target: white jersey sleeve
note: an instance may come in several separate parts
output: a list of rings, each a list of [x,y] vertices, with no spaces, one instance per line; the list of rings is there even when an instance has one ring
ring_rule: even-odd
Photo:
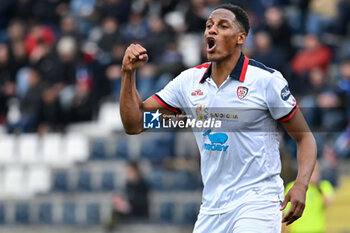
[[[280,122],[284,122],[290,119],[294,115],[298,108],[296,101],[294,97],[291,93],[289,89],[288,84],[280,72],[277,71],[272,74],[273,77],[270,80],[266,88],[266,99],[268,108],[271,114],[274,119]]]
[[[179,114],[182,112],[184,100],[182,91],[183,89],[183,85],[184,73],[182,73],[179,75],[171,81],[160,91],[152,96],[159,103],[164,107],[172,111],[177,114]]]

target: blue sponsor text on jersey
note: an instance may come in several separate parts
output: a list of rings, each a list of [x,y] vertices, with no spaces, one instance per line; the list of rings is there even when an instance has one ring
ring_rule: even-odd
[[[228,138],[227,134],[223,133],[216,133],[210,134],[211,132],[211,130],[207,130],[203,135],[204,136],[208,136],[209,140],[210,140],[211,144],[204,144],[204,146],[205,150],[218,151],[226,151],[228,147],[229,146],[223,145],[227,140]]]

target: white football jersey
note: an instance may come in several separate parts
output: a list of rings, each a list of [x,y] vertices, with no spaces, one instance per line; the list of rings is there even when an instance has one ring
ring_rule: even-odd
[[[219,88],[210,76],[211,72],[211,63],[206,63],[196,67],[186,70],[174,79],[162,90],[153,96],[159,103],[176,113],[184,112],[203,120],[211,118],[221,121],[221,128],[213,128],[193,129],[194,134],[201,154],[201,171],[204,187],[200,212],[206,214],[216,214],[228,212],[240,203],[250,200],[282,200],[284,192],[283,182],[280,176],[281,167],[277,127],[277,120],[281,122],[289,120],[298,109],[295,98],[290,93],[287,82],[279,72],[247,57],[241,54],[239,61],[229,76]]]

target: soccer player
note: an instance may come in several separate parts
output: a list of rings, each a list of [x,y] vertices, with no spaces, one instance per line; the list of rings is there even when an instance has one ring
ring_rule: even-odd
[[[316,159],[316,143],[295,101],[288,88],[288,84],[281,73],[247,57],[242,52],[242,46],[246,39],[250,27],[247,14],[239,7],[231,4],[218,6],[211,14],[206,22],[205,39],[207,46],[207,57],[210,62],[184,71],[167,85],[164,89],[142,102],[135,86],[135,70],[148,61],[147,50],[138,44],[130,44],[125,53],[122,66],[122,85],[120,101],[120,111],[125,131],[129,134],[137,134],[143,132],[143,111],[155,111],[159,109],[163,114],[178,114],[185,110],[206,108],[209,117],[214,116],[221,119],[223,123],[221,132],[215,134],[214,129],[201,132],[199,130],[194,133],[201,155],[201,173],[204,186],[200,211],[193,232],[197,233],[228,232],[281,232],[281,222],[292,223],[301,216],[305,205],[305,196]],[[295,183],[283,200],[284,194],[283,182],[279,175],[281,169],[276,121],[279,121],[295,141],[298,149],[298,173]],[[234,110],[241,109],[257,109],[253,114],[235,115]],[[282,220],[282,211],[290,201],[292,206]]]

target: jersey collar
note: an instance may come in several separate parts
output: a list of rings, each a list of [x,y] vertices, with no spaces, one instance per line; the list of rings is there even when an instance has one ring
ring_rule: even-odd
[[[242,52],[241,54],[237,64],[230,74],[230,77],[241,82],[244,82],[247,69],[248,68],[249,58],[247,58]],[[200,81],[200,83],[203,83],[206,79],[210,77],[211,74],[212,64],[211,62]]]

